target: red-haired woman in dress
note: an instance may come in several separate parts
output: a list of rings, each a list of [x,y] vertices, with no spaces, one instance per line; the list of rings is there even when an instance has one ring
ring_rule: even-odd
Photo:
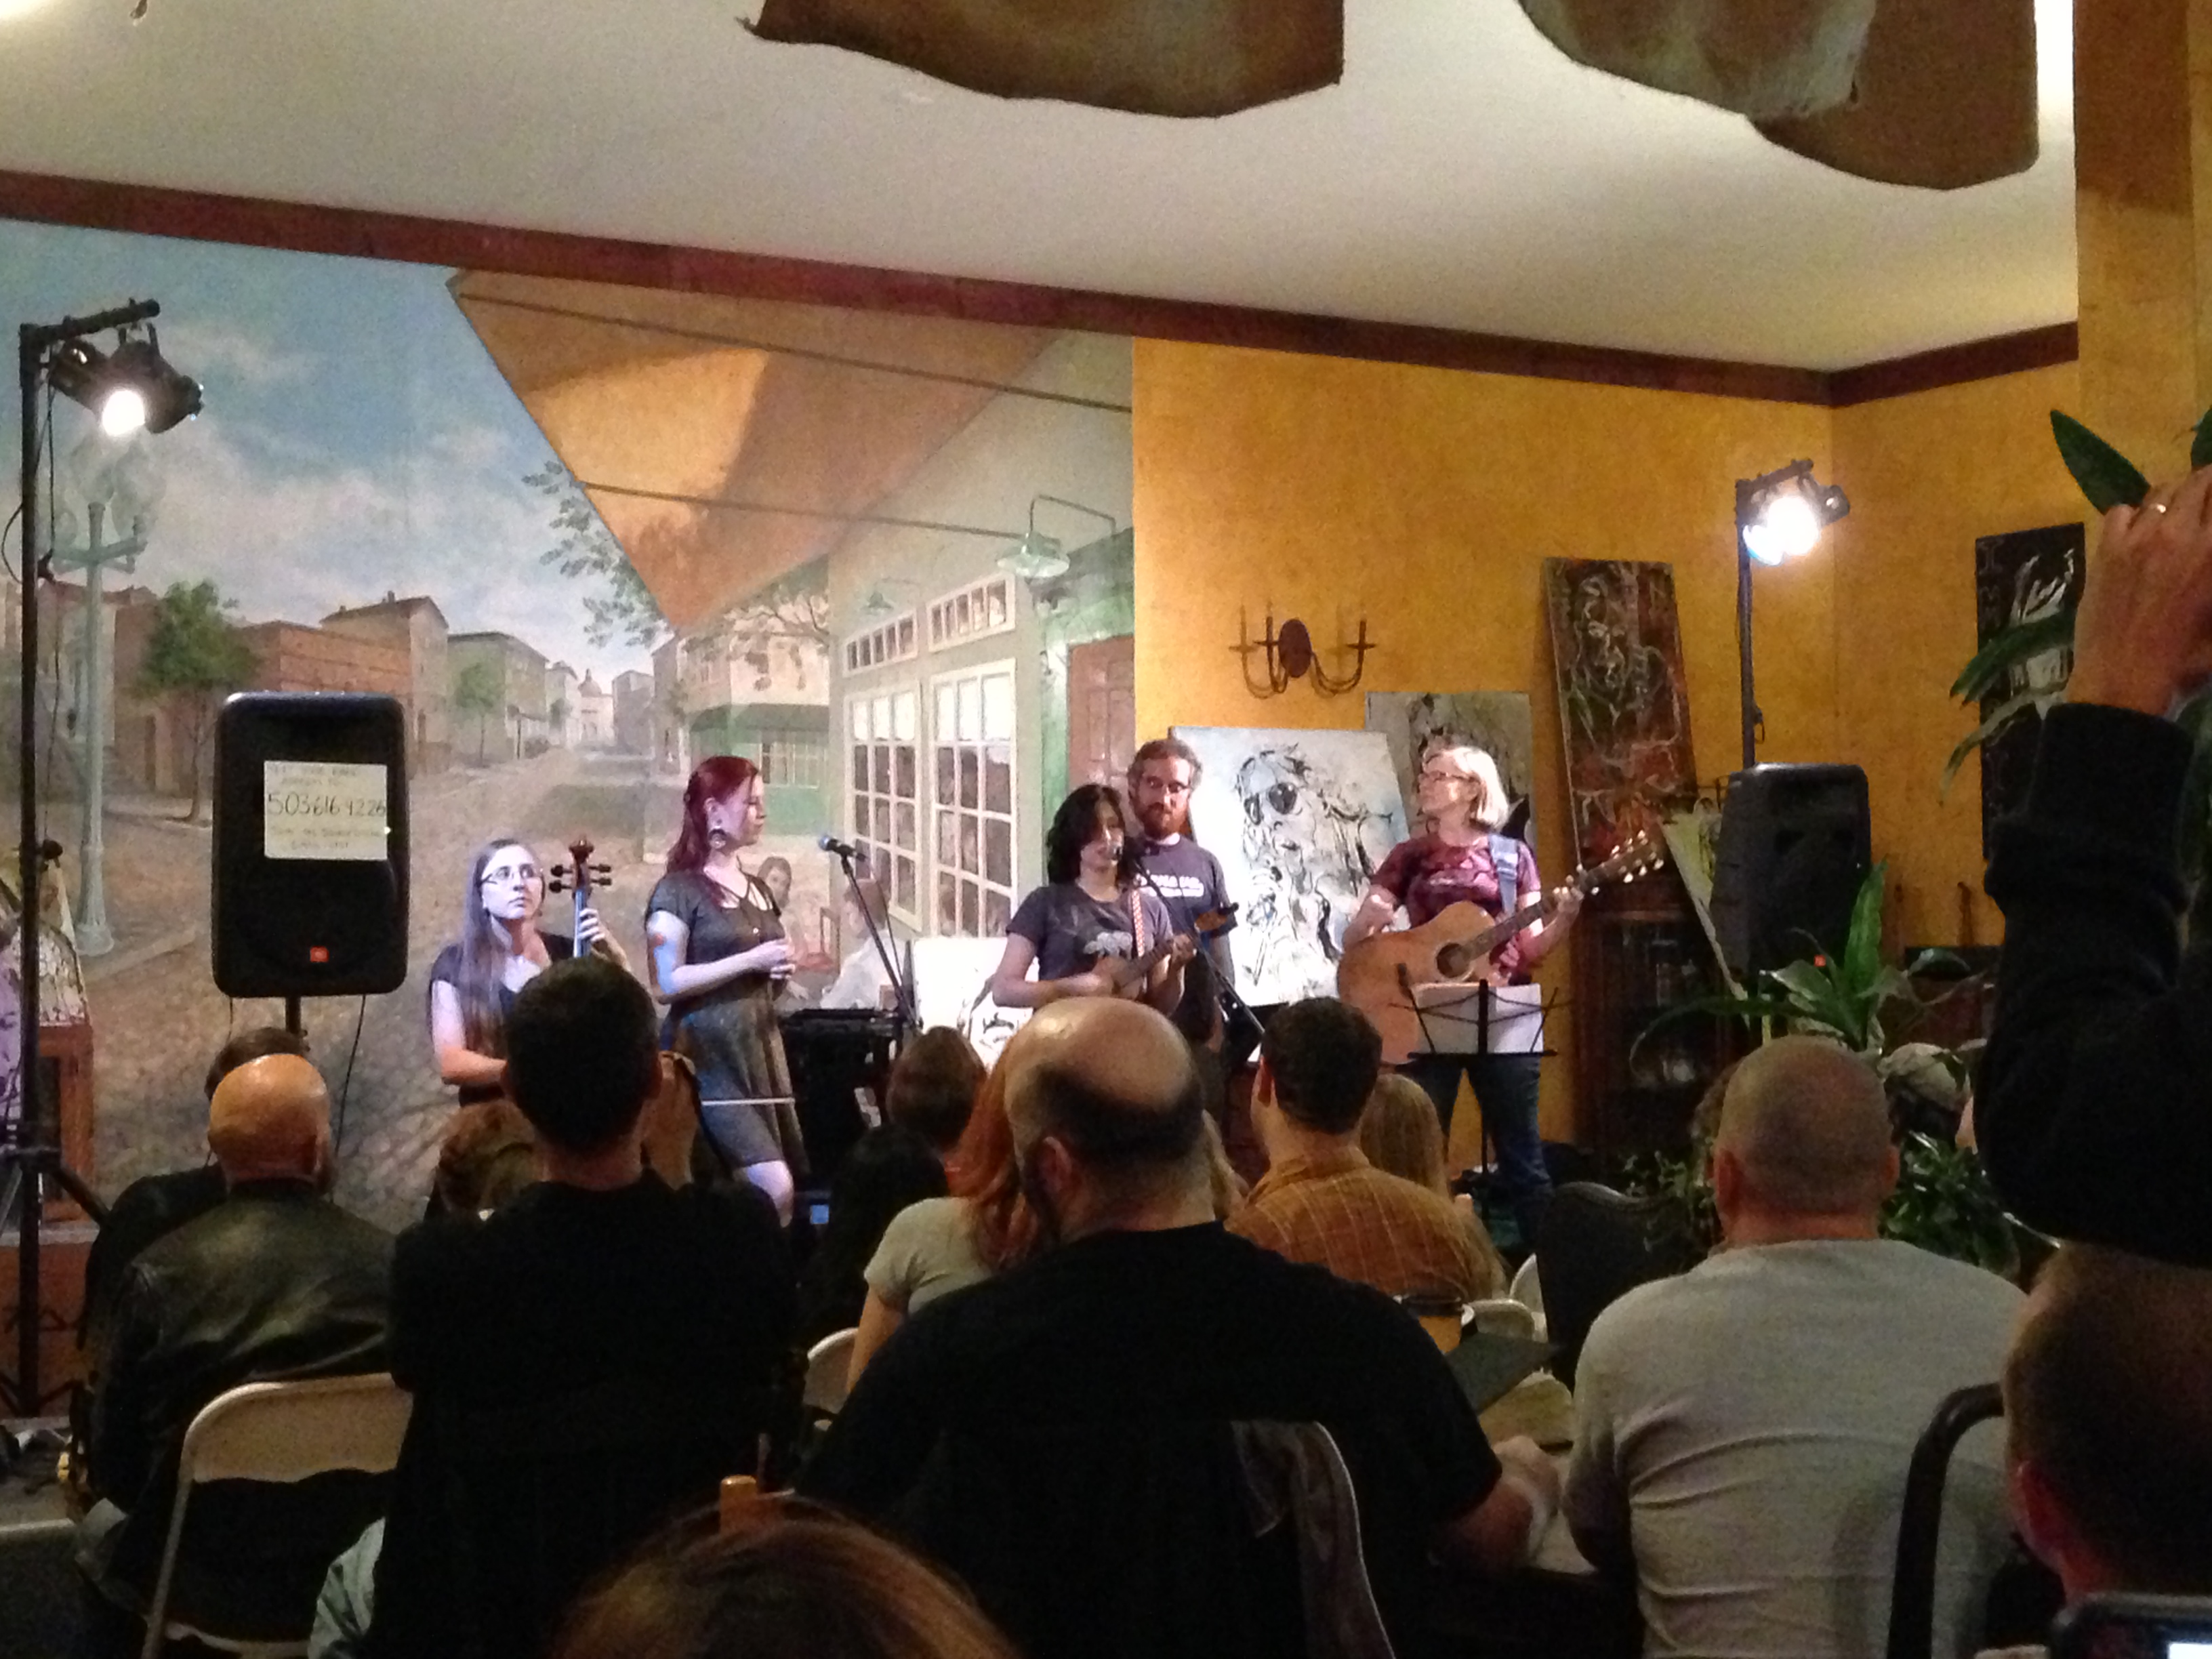
[[[720,756],[704,760],[691,774],[684,796],[684,824],[647,907],[652,991],[671,1008],[672,1046],[696,1066],[706,1128],[725,1156],[774,1200],[784,1220],[790,1218],[796,1177],[805,1170],[805,1155],[775,1007],[777,988],[791,973],[794,958],[772,896],[741,856],[758,841],[766,817],[759,769],[743,757]]]

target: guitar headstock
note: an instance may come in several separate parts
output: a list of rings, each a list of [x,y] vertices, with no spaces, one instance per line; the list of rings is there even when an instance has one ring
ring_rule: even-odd
[[[1226,902],[1218,908],[1200,913],[1193,918],[1193,928],[1200,939],[1209,939],[1224,935],[1237,927],[1241,904],[1237,902]]]
[[[1586,894],[1600,886],[1613,881],[1628,882],[1665,867],[1668,856],[1663,842],[1646,830],[1638,830],[1601,863],[1577,871],[1572,880],[1577,890]]]

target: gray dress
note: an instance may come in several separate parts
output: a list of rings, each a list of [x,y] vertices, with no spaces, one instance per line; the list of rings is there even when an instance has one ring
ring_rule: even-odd
[[[702,993],[672,1000],[664,1042],[696,1066],[708,1131],[732,1161],[744,1165],[782,1160],[797,1176],[806,1171],[807,1160],[775,1011],[776,982],[768,975],[748,973]],[[759,884],[750,880],[744,897],[730,905],[713,882],[698,872],[673,872],[663,877],[649,898],[646,916],[666,912],[687,928],[686,963],[696,964],[725,959],[785,935],[777,912]]]

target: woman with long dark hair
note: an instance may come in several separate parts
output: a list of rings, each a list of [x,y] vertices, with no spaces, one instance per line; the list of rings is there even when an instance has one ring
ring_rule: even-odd
[[[547,966],[599,945],[622,960],[594,910],[584,907],[585,936],[578,941],[540,927],[546,885],[543,868],[527,844],[514,837],[498,837],[482,845],[472,858],[463,899],[460,939],[441,949],[431,969],[428,1004],[429,1032],[443,1081],[456,1085],[463,1105],[501,1096],[505,1064],[504,1028],[517,993]]]
[[[797,1176],[805,1170],[805,1154],[775,1012],[775,993],[795,962],[773,896],[741,855],[759,839],[766,817],[760,771],[744,757],[717,756],[699,763],[686,785],[682,829],[646,909],[653,994],[671,1007],[672,1046],[696,1068],[704,1124],[722,1154],[771,1197],[787,1223]]]
[[[1137,884],[1142,851],[1119,793],[1109,785],[1091,782],[1070,793],[1056,813],[1046,839],[1048,884],[1028,894],[1008,922],[1006,951],[991,982],[991,996],[1003,1006],[1035,1008],[1071,996],[1117,996],[1148,1001],[1165,1013],[1174,1011],[1182,997],[1184,967],[1196,950],[1188,936],[1176,935],[1164,903]]]

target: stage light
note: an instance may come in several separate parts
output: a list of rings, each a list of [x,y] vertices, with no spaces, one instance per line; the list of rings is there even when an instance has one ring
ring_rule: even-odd
[[[1850,505],[1840,487],[1820,485],[1812,476],[1813,462],[1801,459],[1759,477],[1737,481],[1735,520],[1738,562],[1738,622],[1743,767],[1755,764],[1755,745],[1761,719],[1753,694],[1752,626],[1752,568],[1754,562],[1771,567],[1812,551],[1825,527],[1847,515]]]
[[[82,337],[65,341],[57,349],[48,367],[48,378],[54,390],[93,410],[108,435],[122,438],[143,428],[158,434],[197,415],[204,406],[200,385],[174,368],[161,356],[155,331],[149,327],[141,337],[123,330],[113,354],[104,354]]]

